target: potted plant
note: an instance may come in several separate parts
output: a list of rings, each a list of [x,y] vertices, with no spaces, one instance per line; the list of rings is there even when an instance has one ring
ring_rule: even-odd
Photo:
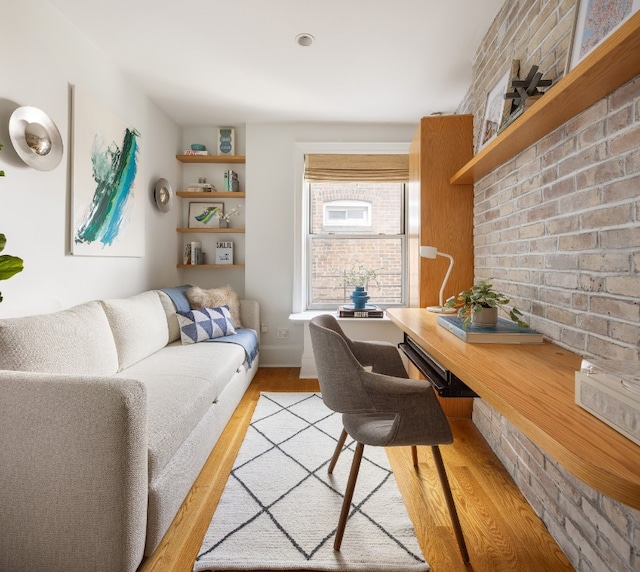
[[[6,280],[23,270],[23,260],[18,257],[7,255],[0,255],[0,280]],[[0,252],[2,252],[6,243],[6,238],[4,234],[0,234]],[[0,292],[0,302],[2,302],[2,295]]]
[[[515,324],[525,329],[529,325],[521,319],[522,313],[516,308],[509,309],[505,307],[511,301],[503,294],[496,291],[488,280],[481,280],[469,289],[461,292],[456,296],[450,297],[445,303],[445,307],[451,308],[458,307],[457,316],[463,320],[463,328],[467,328],[472,323],[483,326],[496,325],[499,309],[503,310]]]

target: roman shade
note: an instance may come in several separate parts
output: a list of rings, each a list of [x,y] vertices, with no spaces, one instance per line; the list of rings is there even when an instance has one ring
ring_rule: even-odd
[[[313,182],[331,181],[350,182],[408,182],[409,176],[409,156],[405,154],[307,154],[305,158],[305,180]]]

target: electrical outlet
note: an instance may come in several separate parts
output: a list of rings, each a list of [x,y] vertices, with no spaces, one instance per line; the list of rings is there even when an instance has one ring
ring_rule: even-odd
[[[284,339],[288,338],[288,333],[289,333],[287,328],[277,328],[277,338],[280,339]]]
[[[269,327],[267,323],[262,323],[261,326],[261,333],[268,333],[269,331]]]

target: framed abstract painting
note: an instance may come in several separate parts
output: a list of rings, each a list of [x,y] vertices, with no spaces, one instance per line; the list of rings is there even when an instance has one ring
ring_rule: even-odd
[[[72,255],[101,256],[142,257],[145,252],[145,194],[141,180],[140,168],[141,136],[137,129],[122,120],[75,85],[72,92],[73,126],[71,198],[72,197],[71,251]]]

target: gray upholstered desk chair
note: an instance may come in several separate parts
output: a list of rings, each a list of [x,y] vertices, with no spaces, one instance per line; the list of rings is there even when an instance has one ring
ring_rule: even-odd
[[[342,414],[344,428],[327,471],[332,473],[348,434],[357,442],[333,548],[339,551],[347,520],[364,448],[364,445],[381,446],[412,446],[414,466],[418,467],[416,445],[431,446],[463,561],[470,561],[438,444],[452,444],[453,437],[446,417],[431,386],[426,382],[409,380],[398,351],[392,344],[351,340],[345,335],[334,316],[326,314],[312,318],[309,325],[312,344],[323,402],[331,409]]]

